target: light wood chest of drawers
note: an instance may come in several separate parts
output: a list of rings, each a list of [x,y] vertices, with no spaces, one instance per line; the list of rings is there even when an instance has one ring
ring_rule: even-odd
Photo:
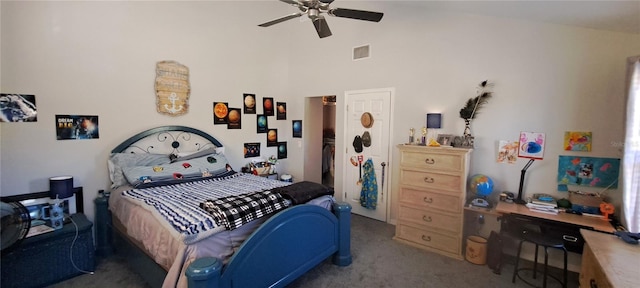
[[[413,246],[461,260],[463,259],[462,247],[463,229],[463,209],[465,200],[470,154],[472,150],[468,149],[444,147],[432,147],[408,145],[399,145],[400,155],[400,174],[398,204],[398,217],[394,239]]]

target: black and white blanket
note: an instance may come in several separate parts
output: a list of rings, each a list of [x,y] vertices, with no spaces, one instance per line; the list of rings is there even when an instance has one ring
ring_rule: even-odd
[[[232,196],[245,195],[261,191],[267,191],[290,184],[290,183],[242,173],[238,173],[233,175],[224,177],[163,186],[129,190],[122,192],[122,195],[132,201],[141,203],[144,208],[150,211],[162,224],[172,228],[185,244],[191,244],[209,236],[227,229],[223,223],[218,222],[214,216],[203,209],[199,208],[200,204],[211,199],[218,199]],[[265,215],[264,211],[261,215]]]
[[[236,196],[232,196],[211,200],[207,200],[199,205],[200,207],[211,214],[215,218],[217,223],[224,225],[227,230],[233,230],[251,221],[274,213],[287,207],[289,203],[279,194],[268,191],[259,192]]]

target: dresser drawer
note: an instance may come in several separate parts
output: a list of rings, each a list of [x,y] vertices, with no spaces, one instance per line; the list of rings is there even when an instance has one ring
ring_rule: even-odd
[[[428,210],[422,210],[400,205],[399,212],[399,220],[408,222],[427,227],[435,228],[455,233],[460,232],[461,228],[460,216],[456,216],[444,214]]]
[[[402,203],[406,203],[426,208],[436,209],[456,213],[460,213],[464,204],[462,201],[461,196],[447,195],[412,189],[404,187],[401,192],[399,201]]]
[[[400,181],[402,185],[409,185],[453,192],[457,194],[462,194],[461,180],[462,176],[458,175],[452,175],[418,171],[408,170],[402,169],[400,173],[401,181]]]
[[[403,151],[401,154],[401,166],[412,167],[423,169],[432,169],[442,171],[463,171],[464,165],[463,157],[461,155],[445,154],[436,154],[422,153],[414,151]]]
[[[396,232],[398,237],[405,240],[410,241],[419,245],[437,249],[451,253],[458,254],[460,253],[460,241],[458,237],[443,234],[427,229],[420,229],[398,223],[397,231]]]

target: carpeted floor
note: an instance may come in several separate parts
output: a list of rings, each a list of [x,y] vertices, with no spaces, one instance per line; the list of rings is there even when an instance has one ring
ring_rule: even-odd
[[[517,287],[530,287],[517,278],[515,284],[511,283],[512,263],[505,263],[500,275],[494,273],[485,265],[477,265],[464,261],[460,261],[405,245],[393,240],[395,226],[360,216],[354,215],[352,219],[352,246],[353,264],[347,267],[338,267],[331,264],[330,260],[325,261],[288,286],[294,288],[352,287]],[[150,287],[137,275],[128,270],[126,260],[116,255],[98,261],[95,275],[82,275],[52,286],[56,288],[71,287]],[[569,272],[568,288],[578,287],[578,273]],[[547,287],[562,287],[555,281],[549,278]],[[554,269],[555,275],[561,275],[559,270]],[[527,277],[526,272],[522,277]]]

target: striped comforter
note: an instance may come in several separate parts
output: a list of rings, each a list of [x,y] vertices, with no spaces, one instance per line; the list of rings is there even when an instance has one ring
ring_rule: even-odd
[[[212,214],[200,208],[200,204],[208,200],[240,195],[273,189],[279,187],[289,185],[290,183],[255,176],[250,174],[237,173],[230,176],[170,185],[123,191],[121,195],[132,201],[139,202],[141,206],[148,210],[165,225],[171,227],[185,244],[191,244],[226,229],[224,225],[218,224]]]

